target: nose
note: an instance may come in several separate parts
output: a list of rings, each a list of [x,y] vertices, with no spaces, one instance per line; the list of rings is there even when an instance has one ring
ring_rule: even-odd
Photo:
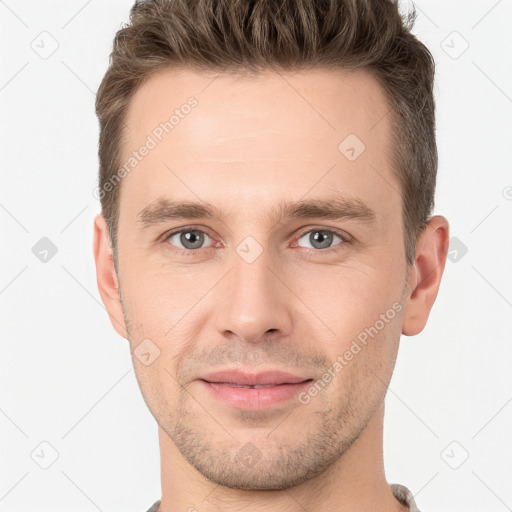
[[[243,341],[251,343],[257,343],[267,339],[270,333],[272,338],[289,336],[292,328],[292,317],[293,297],[277,271],[273,266],[269,255],[264,251],[255,261],[248,263],[237,254],[234,255],[232,268],[220,286],[216,288],[214,321],[217,331],[226,338],[238,338]]]

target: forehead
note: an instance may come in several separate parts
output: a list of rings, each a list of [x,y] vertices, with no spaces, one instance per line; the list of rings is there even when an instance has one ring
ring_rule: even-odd
[[[184,68],[173,68],[160,71],[153,75],[137,90],[130,103],[126,118],[122,147],[122,164],[126,162],[144,146],[150,147],[143,158],[139,157],[124,178],[121,195],[141,208],[166,192],[176,195],[177,188],[189,198],[227,200],[234,190],[249,203],[252,198],[289,194],[297,199],[309,191],[322,193],[328,190],[345,190],[355,197],[390,194],[383,184],[394,180],[390,170],[391,159],[389,109],[384,93],[375,78],[365,71],[329,70],[321,69],[287,73],[265,72],[257,76],[243,76],[226,73],[200,74]]]
[[[379,134],[387,130],[374,130],[389,110],[383,90],[374,77],[364,70],[329,70],[319,69],[290,73],[264,72],[256,76],[242,76],[227,72],[221,73],[200,74],[184,68],[177,67],[158,71],[149,77],[135,93],[130,103],[126,118],[125,142],[129,145],[155,129],[159,123],[168,121],[174,112],[179,118],[172,137],[167,137],[169,144],[179,134],[190,143],[218,146],[221,142],[224,150],[231,140],[250,137],[257,131],[260,139],[266,134],[269,141],[278,131],[280,136],[296,139],[299,134],[315,141],[336,141],[348,133],[357,133],[363,140],[370,132],[374,143],[378,141]],[[197,104],[188,114],[180,111],[190,110],[185,107],[192,97]],[[258,148],[258,156],[263,150],[275,149],[276,143],[267,148]],[[236,150],[236,143],[231,149]]]

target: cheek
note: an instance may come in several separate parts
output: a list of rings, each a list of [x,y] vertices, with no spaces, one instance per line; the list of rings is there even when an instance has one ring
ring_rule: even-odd
[[[400,304],[379,309],[372,305],[368,306],[363,304],[359,310],[353,310],[346,312],[346,316],[339,321],[335,328],[337,335],[336,341],[325,348],[331,362],[336,376],[333,380],[334,384],[330,396],[331,400],[354,400],[357,405],[353,406],[362,409],[366,408],[371,404],[377,404],[385,394],[393,371],[399,344],[400,334]]]
[[[161,339],[167,337],[174,337],[174,333],[182,321],[202,299],[211,287],[211,282],[215,282],[207,272],[188,268],[175,268],[171,269],[163,267],[147,268],[137,265],[135,261],[132,266],[126,265],[122,281],[122,297],[133,324],[144,329],[146,336]]]
[[[297,294],[303,301],[331,330],[330,334],[338,350],[342,349],[367,328],[373,326],[388,311],[387,320],[396,316],[393,304],[400,299],[401,281],[391,272],[369,268],[335,267],[327,271],[323,269],[305,274],[299,279],[295,279],[297,287]]]
[[[132,354],[143,341],[149,339],[150,345],[159,356],[149,366],[145,366],[133,355],[133,364],[145,399],[156,407],[161,407],[163,411],[168,409],[168,400],[173,401],[178,396],[179,386],[176,380],[180,363],[187,354],[194,352],[205,320],[209,317],[204,310],[205,296],[211,286],[211,276],[197,276],[198,272],[166,269],[147,269],[142,274],[139,267],[138,271],[127,272],[122,284],[122,294],[126,320],[129,325],[129,338]],[[135,264],[132,269],[138,268]]]

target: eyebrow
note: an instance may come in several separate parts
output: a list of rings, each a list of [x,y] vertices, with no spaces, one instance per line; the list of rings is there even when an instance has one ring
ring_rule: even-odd
[[[285,219],[316,218],[330,220],[341,220],[348,219],[370,224],[376,223],[376,212],[362,201],[356,198],[330,197],[332,198],[291,201],[282,203],[273,209],[269,215],[270,221],[276,223]],[[166,197],[159,197],[142,209],[137,215],[137,222],[143,228],[159,224],[174,219],[220,219],[224,217],[223,213],[209,202],[175,201]]]

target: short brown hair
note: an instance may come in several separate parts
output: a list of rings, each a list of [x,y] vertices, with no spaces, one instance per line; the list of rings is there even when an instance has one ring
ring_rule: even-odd
[[[173,65],[181,65],[197,71],[230,72],[250,75],[261,70],[275,69],[284,71],[319,68],[365,69],[381,84],[389,102],[392,131],[393,169],[401,188],[405,255],[408,264],[414,263],[417,237],[425,227],[434,204],[435,185],[438,161],[435,134],[435,107],[433,93],[434,61],[430,52],[410,31],[416,19],[416,10],[403,15],[393,0],[138,0],[130,10],[130,22],[116,33],[108,69],[100,85],[96,100],[96,111],[100,124],[99,149],[99,186],[102,211],[107,223],[110,240],[116,261],[120,186],[106,187],[120,166],[121,142],[129,102],[137,89],[148,77],[157,71]]]

